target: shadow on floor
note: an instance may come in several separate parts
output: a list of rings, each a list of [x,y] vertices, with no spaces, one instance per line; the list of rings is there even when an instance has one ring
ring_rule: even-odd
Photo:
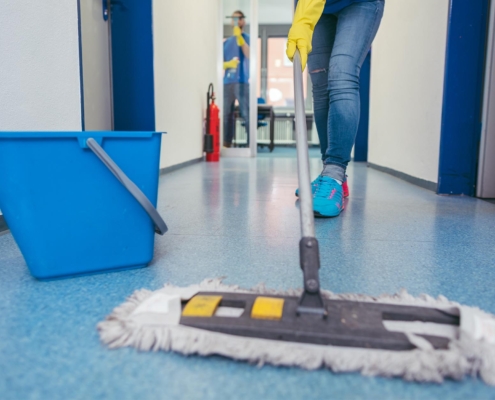
[[[0,217],[0,233],[7,231],[8,229],[7,225],[3,216],[1,214]]]

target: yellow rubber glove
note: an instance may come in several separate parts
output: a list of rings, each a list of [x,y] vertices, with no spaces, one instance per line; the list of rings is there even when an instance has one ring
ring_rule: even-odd
[[[238,46],[240,47],[244,45],[245,43],[245,41],[242,35],[242,32],[240,27],[238,26],[234,26],[233,30],[233,34],[236,38]]]
[[[312,38],[315,26],[322,15],[326,0],[299,0],[296,8],[292,25],[289,32],[286,53],[289,59],[292,61],[297,47],[299,51],[301,56],[302,69],[304,71],[307,61],[308,55],[312,50]]]
[[[239,59],[238,58],[234,58],[229,61],[224,62],[223,65],[224,70],[229,69],[237,69],[239,63]]]

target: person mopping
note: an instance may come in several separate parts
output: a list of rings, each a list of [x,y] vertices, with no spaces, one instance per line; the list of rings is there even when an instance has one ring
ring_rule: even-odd
[[[287,55],[292,62],[296,49],[300,51],[303,71],[307,63],[313,87],[313,101],[315,120],[319,138],[323,163],[323,171],[312,183],[314,215],[320,217],[337,217],[344,208],[343,199],[348,193],[346,183],[346,170],[351,157],[351,152],[354,145],[360,119],[360,70],[378,30],[384,10],[384,0],[298,0],[292,26],[288,34]]]
[[[234,137],[235,127],[235,120],[234,116],[235,100],[239,102],[240,115],[244,119],[246,131],[249,133],[249,51],[250,39],[249,35],[243,32],[245,24],[245,16],[243,12],[238,10],[233,13],[231,18],[233,29],[233,36],[224,41],[224,62],[223,66],[225,71],[224,80],[224,147],[230,148]]]

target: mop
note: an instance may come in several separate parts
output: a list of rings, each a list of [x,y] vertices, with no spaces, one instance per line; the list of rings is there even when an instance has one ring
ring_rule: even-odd
[[[222,279],[205,280],[200,284],[182,288],[168,284],[156,291],[138,290],[98,325],[101,341],[110,348],[134,347],[142,351],[172,351],[184,354],[205,356],[218,355],[259,365],[270,364],[276,366],[298,367],[310,370],[327,368],[334,372],[359,372],[367,376],[401,377],[409,381],[442,383],[445,378],[460,380],[467,376],[477,376],[490,385],[495,385],[495,316],[473,307],[461,305],[442,296],[435,298],[425,295],[414,297],[403,290],[396,294],[375,297],[357,294],[335,294],[320,288],[319,272],[320,264],[318,242],[315,237],[308,153],[300,55],[296,52],[294,63],[296,126],[301,228],[300,261],[303,277],[303,288],[277,292],[260,285],[249,290],[222,283]]]

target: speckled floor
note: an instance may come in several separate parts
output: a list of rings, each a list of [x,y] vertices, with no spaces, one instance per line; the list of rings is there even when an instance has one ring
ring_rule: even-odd
[[[368,378],[355,374],[336,375],[324,370],[311,372],[294,369],[255,366],[219,358],[206,359],[162,353],[140,353],[132,349],[108,350],[99,343],[95,325],[137,288],[157,289],[167,282],[186,286],[209,277],[228,276],[226,282],[249,287],[263,281],[269,286],[279,289],[300,286],[301,278],[298,262],[299,219],[294,191],[297,185],[295,151],[277,148],[273,157],[263,152],[258,159],[225,159],[219,164],[201,163],[161,176],[159,207],[171,231],[156,240],[156,258],[149,268],[46,282],[38,282],[30,276],[23,259],[10,234],[0,235],[0,399],[314,399],[495,399],[495,390],[476,379],[425,385],[408,383],[395,379]],[[441,197],[388,175],[354,164],[349,169],[350,199],[341,217],[329,220],[316,220],[316,228],[322,254],[322,286],[335,292],[392,293],[405,286],[413,295],[425,292],[435,296],[441,294],[460,302],[481,307],[495,314],[495,204],[466,197]],[[319,172],[318,152],[313,151],[312,168],[315,175]]]

